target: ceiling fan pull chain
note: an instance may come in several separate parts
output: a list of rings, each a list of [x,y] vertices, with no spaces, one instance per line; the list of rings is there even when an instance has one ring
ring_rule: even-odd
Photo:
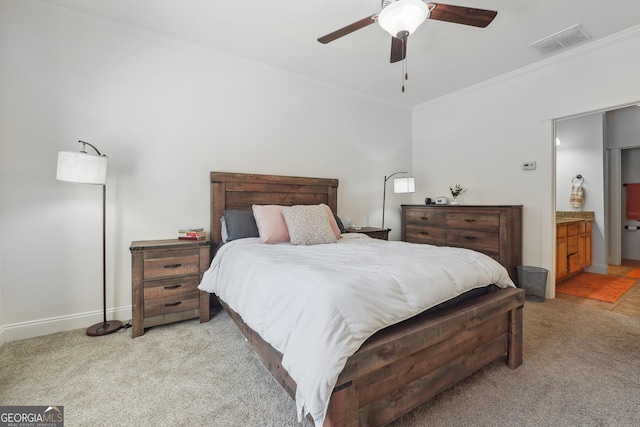
[[[408,80],[408,60],[406,56],[405,55],[404,64],[404,79],[407,80]]]

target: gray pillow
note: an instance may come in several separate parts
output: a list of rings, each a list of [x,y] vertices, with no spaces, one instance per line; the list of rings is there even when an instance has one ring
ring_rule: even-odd
[[[333,215],[337,225],[339,229],[341,234],[347,233],[346,232],[346,230],[341,220],[335,212],[332,212]]]
[[[234,210],[224,210],[222,220],[222,233],[224,242],[232,241],[237,239],[253,237],[259,237],[259,233],[257,227],[252,211]]]

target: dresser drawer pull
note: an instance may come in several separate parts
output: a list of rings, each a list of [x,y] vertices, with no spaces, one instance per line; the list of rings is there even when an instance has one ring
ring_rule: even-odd
[[[463,221],[468,222],[474,222],[477,220],[473,219],[466,219]]]
[[[423,217],[425,216],[419,218],[424,221],[430,220],[429,219],[429,217]]]
[[[420,234],[425,235],[429,235],[429,232],[425,231],[420,231]]]
[[[176,263],[178,264],[173,264],[165,265],[164,268],[177,268],[183,265],[180,263]]]
[[[167,290],[180,288],[183,285],[181,284],[175,284],[177,285],[173,285],[165,286],[164,289]]]
[[[463,236],[465,239],[470,240],[474,240],[477,238],[474,236]]]
[[[183,301],[179,301],[177,302],[165,304],[165,307],[172,307],[180,305],[182,302]]]

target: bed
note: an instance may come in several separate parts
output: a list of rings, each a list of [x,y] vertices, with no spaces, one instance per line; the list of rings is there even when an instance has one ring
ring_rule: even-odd
[[[524,297],[524,290],[511,287],[499,288],[493,285],[463,293],[456,304],[446,303],[380,330],[358,345],[357,350],[344,361],[336,380],[332,380],[327,406],[322,415],[313,418],[326,426],[385,425],[496,359],[505,359],[510,368],[516,368],[522,364],[522,328]],[[336,213],[338,180],[334,179],[215,172],[211,172],[211,238],[216,246],[223,240],[221,219],[225,210],[251,211],[252,205],[310,205],[325,204]],[[283,365],[283,355],[245,322],[243,315],[249,319],[251,313],[237,313],[225,299],[218,296],[219,301],[247,339],[268,370],[291,396],[298,402],[298,385]],[[238,252],[248,252],[249,244],[245,248]],[[375,245],[384,245],[388,243],[378,241]],[[411,245],[398,242],[388,244]]]

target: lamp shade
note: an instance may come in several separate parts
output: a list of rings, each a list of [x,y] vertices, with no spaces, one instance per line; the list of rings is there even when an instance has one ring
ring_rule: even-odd
[[[405,177],[401,178],[394,178],[394,193],[415,193],[415,182],[414,178],[410,177]]]
[[[422,0],[399,0],[385,7],[380,13],[377,19],[378,24],[393,37],[397,37],[401,32],[407,32],[410,36],[428,17],[430,12],[428,7]]]
[[[107,168],[107,157],[88,154],[80,152],[72,152],[58,151],[57,172],[57,179],[63,181],[90,184],[97,184],[104,185],[106,182]]]

